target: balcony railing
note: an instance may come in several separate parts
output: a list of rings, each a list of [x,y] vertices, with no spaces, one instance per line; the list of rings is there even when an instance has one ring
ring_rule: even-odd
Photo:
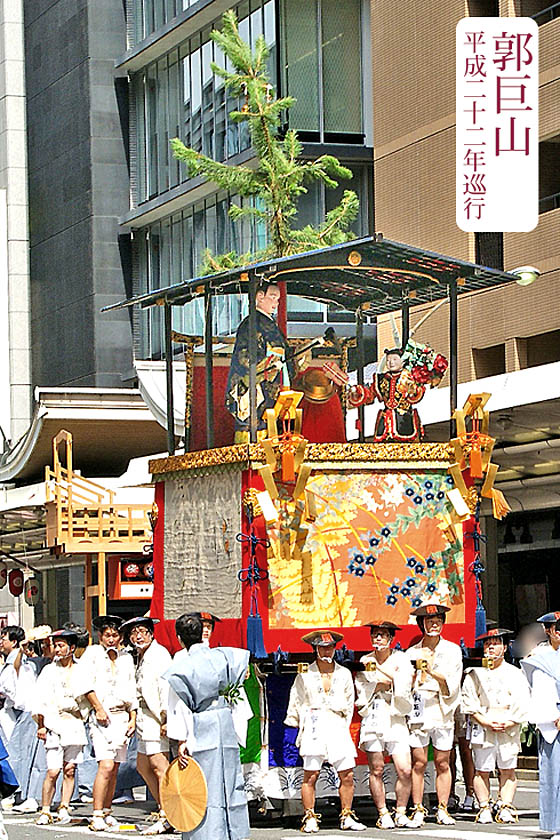
[[[539,26],[552,20],[560,16],[560,2],[553,4],[546,8],[531,16],[535,20]]]

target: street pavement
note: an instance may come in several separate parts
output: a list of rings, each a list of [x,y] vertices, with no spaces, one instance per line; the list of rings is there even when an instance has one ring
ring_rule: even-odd
[[[538,782],[520,781],[515,803],[519,813],[519,823],[511,826],[497,824],[480,826],[474,822],[474,816],[458,814],[456,825],[448,827],[437,826],[432,818],[419,830],[402,830],[382,831],[375,828],[375,810],[368,801],[360,800],[355,803],[358,816],[369,828],[365,831],[354,834],[358,837],[388,837],[399,840],[404,836],[447,840],[482,840],[543,840],[551,835],[538,830]],[[91,813],[91,805],[78,805],[73,812],[73,823],[67,826],[56,825],[41,827],[35,825],[36,815],[17,815],[11,812],[4,812],[4,818],[10,840],[37,840],[42,836],[47,840],[73,840],[78,836],[92,837],[93,833],[87,828],[87,818]],[[285,840],[302,836],[299,830],[300,817],[281,818],[277,816],[260,817],[256,814],[252,822],[250,840]],[[129,805],[118,806],[114,810],[115,816],[122,821],[120,830],[103,832],[101,836],[107,838],[139,837],[139,829],[148,825],[147,818],[150,811],[150,803],[136,802]],[[321,802],[318,808],[323,814],[318,840],[333,840],[333,838],[348,837],[350,833],[339,831],[337,823],[337,802],[333,800],[327,803]],[[174,835],[165,835],[168,839]]]

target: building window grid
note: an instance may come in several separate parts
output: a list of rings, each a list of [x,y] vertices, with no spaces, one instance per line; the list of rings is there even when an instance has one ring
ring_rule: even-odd
[[[224,56],[209,36],[213,26],[209,26],[133,76],[138,112],[146,114],[144,120],[138,119],[137,164],[139,169],[137,203],[141,204],[188,180],[188,170],[174,158],[169,141],[178,135],[186,145],[218,160],[226,161],[251,148],[247,122],[235,123],[227,115],[242,106],[243,102],[229,94],[220,78],[211,73],[211,61],[224,66]],[[299,101],[287,115],[291,125],[300,131],[302,138],[325,142],[336,142],[338,137],[359,146],[364,144],[360,48],[349,50],[348,45],[361,37],[361,0],[347,0],[344,15],[336,14],[330,9],[334,0],[315,0],[316,15],[311,22],[315,42],[308,50],[316,56],[311,67],[304,42],[298,43],[288,52],[291,31],[302,21],[302,11],[295,12],[294,0],[283,0],[282,57],[284,92],[295,95]],[[264,34],[270,49],[269,72],[272,82],[276,83],[276,54],[277,44],[274,0],[247,0],[236,6],[241,37],[254,45],[258,36]]]
[[[175,18],[183,11],[194,5],[199,0],[133,0],[132,14],[133,18],[134,46],[135,46]]]
[[[229,112],[239,109],[243,103],[228,93],[222,80],[212,74],[211,61],[223,67],[226,59],[210,37],[213,26],[209,26],[135,75],[132,80],[138,113],[145,116],[137,122],[138,170],[138,204],[151,199],[188,180],[187,168],[174,158],[169,141],[178,135],[186,145],[218,160],[227,160],[251,147],[247,124],[231,122],[228,117]],[[253,0],[237,5],[235,10],[240,20],[240,35],[254,46],[259,35],[264,33],[270,49],[269,72],[274,83],[276,73],[275,44],[274,0]]]
[[[249,200],[220,193],[182,212],[162,220],[137,233],[134,238],[139,275],[141,292],[151,291],[195,277],[199,272],[206,248],[216,252],[235,250],[246,251],[261,247],[264,241],[263,224],[252,220],[244,220],[233,223],[226,212],[232,200],[243,205]],[[141,333],[138,345],[142,358],[163,358],[163,334],[160,307],[142,311],[139,327]],[[244,314],[245,302],[243,295],[217,296],[214,311],[214,334],[227,335],[233,333]],[[172,321],[174,330],[190,334],[202,334],[204,323],[203,302],[196,300],[182,307],[173,307]]]

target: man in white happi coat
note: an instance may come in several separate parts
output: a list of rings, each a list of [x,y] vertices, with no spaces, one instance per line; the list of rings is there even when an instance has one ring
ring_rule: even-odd
[[[362,718],[359,747],[365,751],[368,758],[370,791],[379,814],[377,827],[383,829],[411,827],[411,822],[405,814],[411,788],[411,759],[407,716],[412,710],[411,686],[414,673],[410,659],[405,653],[391,648],[391,644],[399,627],[392,622],[379,620],[369,623],[373,651],[360,659],[366,669],[356,674],[357,708]],[[386,806],[386,794],[383,779],[385,754],[391,756],[397,776],[396,789],[396,810],[393,818]]]
[[[105,615],[94,618],[93,625],[98,632],[99,644],[89,646],[79,661],[82,692],[92,707],[87,722],[98,768],[93,788],[93,818],[89,828],[95,832],[117,827],[118,823],[110,812],[115,789],[119,764],[126,759],[128,738],[134,733],[137,704],[134,660],[131,655],[122,648],[122,635],[120,631],[122,621],[121,617]]]
[[[518,820],[512,805],[517,783],[515,773],[520,745],[520,724],[528,719],[530,695],[529,685],[523,671],[505,662],[505,636],[512,632],[502,628],[493,628],[475,640],[484,644],[484,655],[481,667],[471,668],[466,672],[462,692],[462,711],[470,717],[470,740],[475,769],[474,788],[480,809],[476,820],[481,823],[493,823],[493,817],[490,801],[490,775],[497,767],[499,776],[499,792],[495,813],[496,823],[512,823]]]
[[[37,680],[35,697],[32,712],[37,725],[37,738],[45,743],[47,769],[42,790],[42,809],[36,825],[47,825],[53,822],[64,824],[70,823],[69,806],[74,787],[76,765],[82,761],[82,750],[87,741],[83,717],[87,711],[86,704],[80,696],[80,680],[79,669],[74,660],[74,654],[77,644],[77,635],[69,631],[61,630],[52,634],[54,661],[43,668]],[[63,774],[61,803],[55,820],[50,810],[55,791],[57,780],[61,770]]]
[[[1,703],[0,716],[0,725],[5,743],[9,742],[18,717],[15,710],[18,675],[15,665],[17,661],[21,661],[21,645],[25,638],[25,631],[17,625],[7,625],[0,633],[0,653],[4,655],[4,663],[0,667],[0,699]]]
[[[448,813],[447,806],[451,788],[450,752],[454,742],[454,713],[460,701],[460,689],[462,673],[462,654],[459,646],[440,637],[449,607],[436,603],[427,603],[412,611],[423,634],[422,639],[408,650],[408,654],[415,668],[413,683],[413,708],[409,717],[410,741],[412,752],[412,789],[413,811],[411,817],[414,827],[418,828],[423,825],[426,812],[423,806],[424,775],[428,760],[428,748],[431,740],[433,746],[438,804],[436,820],[439,825],[453,825],[455,821]]]
[[[154,625],[159,620],[146,617],[136,617],[125,622],[121,627],[121,631],[136,651],[136,683],[138,707],[136,721],[136,731],[138,740],[137,769],[145,781],[159,809],[158,820],[142,832],[145,834],[154,835],[165,833],[172,830],[161,807],[160,786],[168,766],[169,741],[166,733],[169,687],[167,681],[162,678],[162,674],[167,671],[172,662],[170,653],[154,639]]]
[[[350,734],[350,725],[353,715],[355,692],[351,672],[334,662],[335,645],[344,637],[339,633],[324,630],[310,632],[302,637],[303,641],[312,645],[317,660],[298,673],[292,686],[285,722],[287,726],[299,727],[299,732],[296,742],[303,760],[304,772],[301,792],[304,815],[301,829],[305,833],[319,832],[319,815],[315,813],[315,788],[320,771],[324,763],[330,764],[338,774],[340,782],[339,793],[341,803],[340,826],[342,830],[365,830],[366,826],[357,820],[352,808],[354,790],[353,769],[355,765],[356,750]]]

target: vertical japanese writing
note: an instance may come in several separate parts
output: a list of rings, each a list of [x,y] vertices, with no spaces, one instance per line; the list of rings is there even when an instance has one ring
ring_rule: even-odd
[[[457,87],[456,120],[457,128],[456,161],[457,225],[467,231],[531,230],[535,225],[538,213],[538,34],[536,22],[527,18],[465,18],[457,26],[457,58],[456,71]]]

